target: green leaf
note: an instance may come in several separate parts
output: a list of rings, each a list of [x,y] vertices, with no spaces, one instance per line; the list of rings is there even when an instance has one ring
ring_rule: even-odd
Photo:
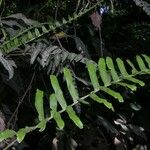
[[[123,77],[129,76],[129,75],[126,70],[124,63],[120,58],[118,58],[116,59],[118,67]]]
[[[54,25],[49,25],[49,30],[54,31],[55,29]]]
[[[38,29],[36,27],[35,30],[35,34],[38,38],[40,35],[40,33]]]
[[[91,81],[95,91],[97,91],[99,88],[100,87],[96,73],[96,67],[94,63],[88,62],[87,65],[88,70]]]
[[[150,68],[150,57],[148,57],[148,56],[144,54],[142,55],[147,63],[149,68]]]
[[[111,103],[109,102],[105,99],[101,98],[94,93],[91,93],[90,96],[93,100],[99,103],[101,103],[105,105],[105,106],[113,111],[114,111],[114,109]]]
[[[68,89],[72,97],[74,102],[77,102],[79,98],[78,92],[77,91],[74,85],[74,84],[73,80],[72,75],[69,69],[65,68],[64,69],[64,74],[67,84]]]
[[[117,92],[110,89],[111,88],[103,87],[101,85],[100,90],[101,90],[105,92],[111,96],[119,100],[119,102],[123,102],[124,101],[123,98],[120,93]]]
[[[72,107],[71,106],[67,106],[67,109],[66,110],[70,118],[76,125],[77,126],[81,129],[83,128],[83,125],[80,119],[76,114]]]
[[[19,130],[16,135],[17,136],[17,140],[20,144],[22,142],[26,134],[26,130],[27,129],[23,128]]]
[[[43,100],[43,91],[41,91],[37,89],[36,93],[35,102],[35,106],[38,113],[38,115],[39,121],[43,121],[45,118],[44,117],[44,113]]]
[[[67,22],[65,18],[63,18],[62,21],[63,24],[66,24]]]
[[[125,78],[125,79],[137,84],[141,85],[139,86],[144,86],[146,84],[144,82],[138,79],[136,79],[132,77],[130,78]]]
[[[17,46],[19,43],[19,41],[16,37],[14,40],[14,46]]]
[[[54,93],[50,95],[50,107],[53,111],[57,111],[57,99],[55,94]]]
[[[47,33],[48,31],[44,25],[42,27],[42,32]]]
[[[52,86],[55,92],[55,94],[59,103],[61,106],[63,110],[65,110],[67,106],[65,99],[63,95],[63,93],[61,89],[58,81],[56,76],[52,75],[51,74],[50,78]]]
[[[16,133],[16,132],[12,130],[6,129],[5,131],[1,131],[0,134],[0,142],[1,142],[6,139],[9,138],[13,137]]]
[[[29,31],[28,34],[28,38],[29,40],[33,39],[33,36],[31,31]]]
[[[106,59],[106,63],[111,72],[111,74],[113,81],[118,82],[120,80],[118,76],[113,63],[112,58],[108,57]]]
[[[57,20],[55,23],[56,27],[60,27],[61,25]]]
[[[124,87],[126,87],[132,90],[132,91],[136,91],[137,87],[135,85],[131,85],[126,83],[118,82],[120,83],[116,83]]]
[[[111,79],[110,75],[106,69],[106,65],[105,60],[104,58],[100,58],[98,64],[99,72],[102,80],[105,86],[109,86],[111,83]]]
[[[55,112],[53,115],[55,122],[56,120],[57,126],[61,129],[63,129],[65,125],[64,121],[63,121],[59,112]]]
[[[140,56],[136,56],[136,59],[138,64],[141,71],[146,71],[147,69],[144,63],[144,62]]]
[[[138,71],[135,67],[133,63],[129,60],[128,59],[126,60],[128,64],[129,64],[132,69],[132,74],[136,74]]]

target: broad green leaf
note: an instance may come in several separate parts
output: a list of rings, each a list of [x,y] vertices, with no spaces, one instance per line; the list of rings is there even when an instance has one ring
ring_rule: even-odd
[[[43,121],[45,119],[44,116],[44,112],[43,99],[43,91],[41,91],[37,89],[36,93],[35,102],[35,107],[38,113],[38,115],[39,121]]]
[[[79,98],[78,93],[75,87],[73,80],[72,75],[69,69],[65,68],[64,69],[64,74],[67,84],[68,89],[72,97],[74,102],[78,102],[77,101]]]
[[[60,129],[63,129],[65,125],[64,121],[63,121],[59,112],[55,112],[53,116],[55,121],[56,121],[57,125]]]
[[[130,78],[125,78],[125,79],[137,84],[141,85],[142,86],[146,85],[145,84],[144,82],[138,79],[132,77]]]
[[[94,93],[91,93],[90,96],[93,100],[99,103],[101,103],[105,105],[105,106],[113,111],[114,111],[114,109],[111,103],[109,102],[105,99],[101,98]]]
[[[129,60],[128,59],[126,60],[128,64],[129,64],[132,69],[132,74],[136,74],[138,71],[135,67],[133,63]]]
[[[147,69],[144,63],[144,62],[140,56],[136,56],[136,59],[138,64],[141,71],[146,71]]]
[[[17,139],[18,142],[21,143],[23,141],[26,134],[26,130],[27,129],[23,128],[21,129],[16,133]]]
[[[67,109],[66,110],[70,118],[76,125],[77,126],[81,129],[83,128],[83,125],[80,119],[76,114],[72,107],[71,106],[67,106]]]
[[[88,62],[87,65],[88,70],[91,81],[95,91],[97,91],[99,88],[100,87],[96,73],[96,67],[94,63]]]
[[[111,78],[107,70],[106,71],[106,66],[105,59],[104,58],[100,58],[98,64],[98,65],[100,76],[105,86],[109,86],[111,82]]]
[[[129,75],[126,70],[124,63],[120,58],[118,58],[116,59],[118,67],[122,75],[122,76],[127,77],[125,76],[129,76]]]
[[[113,63],[112,58],[108,57],[106,59],[106,63],[111,72],[111,74],[113,81],[117,82],[118,81],[120,80],[118,76]]]
[[[59,103],[61,106],[63,110],[65,110],[67,106],[65,99],[63,95],[63,93],[61,89],[58,81],[56,76],[52,75],[51,74],[50,78],[52,86],[55,92],[55,94]]]
[[[9,138],[13,137],[16,133],[16,132],[12,130],[6,129],[5,131],[1,131],[0,134],[0,142],[1,142],[6,139]]]
[[[119,100],[119,102],[123,102],[124,101],[123,98],[120,93],[117,92],[110,89],[111,88],[102,87],[101,85],[100,90],[101,90],[105,92],[111,96]]]
[[[134,85],[129,84],[120,82],[118,83],[116,83],[124,87],[126,87],[132,90],[132,91],[136,91],[137,87]]]
[[[148,55],[143,54],[142,56],[143,56],[148,65],[148,66],[150,70],[150,57],[146,56]]]

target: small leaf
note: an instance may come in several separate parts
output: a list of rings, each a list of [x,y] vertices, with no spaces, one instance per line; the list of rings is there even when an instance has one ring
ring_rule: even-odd
[[[35,106],[38,113],[38,115],[39,121],[43,121],[45,118],[44,117],[44,113],[43,100],[43,91],[41,91],[37,89],[36,93],[35,102]]]
[[[16,132],[12,130],[7,129],[4,131],[0,132],[0,142],[1,142],[6,139],[9,138],[13,137],[16,133]]]
[[[111,96],[119,100],[119,102],[123,102],[123,98],[120,94],[120,93],[117,92],[110,89],[111,88],[102,87],[101,85],[100,90],[101,90],[105,92]]]
[[[63,93],[61,89],[58,81],[56,76],[52,75],[50,77],[51,83],[56,95],[57,99],[63,110],[65,110],[67,106],[65,99],[63,95]]]
[[[76,114],[72,107],[71,106],[67,106],[67,109],[66,110],[70,118],[76,125],[77,126],[81,129],[83,128],[83,125],[80,119]]]
[[[116,83],[124,87],[126,87],[132,90],[132,91],[136,91],[137,87],[135,85],[131,85],[126,83],[118,82],[120,83]]]
[[[57,20],[55,23],[56,27],[60,27],[61,25]]]
[[[101,98],[94,93],[91,93],[90,96],[93,100],[99,103],[101,103],[105,105],[105,106],[113,111],[114,111],[114,109],[111,103],[109,102],[105,99]]]
[[[107,69],[106,71],[106,66],[105,59],[104,58],[100,58],[98,64],[99,72],[102,80],[105,86],[109,86],[111,81],[110,74],[109,76]]]
[[[138,79],[132,78],[133,77],[129,78],[125,78],[125,79],[137,84],[141,85],[139,86],[144,86],[146,84],[144,82]]]
[[[120,80],[118,76],[113,63],[112,58],[108,57],[106,59],[106,63],[111,72],[111,75],[114,81],[116,82]]]
[[[63,121],[59,112],[55,112],[53,117],[54,117],[55,122],[56,120],[57,126],[61,129],[63,129],[65,125],[64,121]]]
[[[36,27],[35,30],[35,34],[38,38],[40,35],[40,33],[38,29]]]
[[[72,97],[74,102],[78,102],[77,101],[79,98],[79,96],[74,84],[73,80],[72,75],[69,69],[65,68],[64,69],[64,74],[67,84],[68,89]]]
[[[26,134],[26,130],[27,129],[23,128],[19,130],[16,135],[17,136],[17,140],[20,144],[22,142]]]
[[[44,25],[42,27],[42,31],[45,33],[49,32],[48,31]]]
[[[126,70],[124,63],[120,58],[118,58],[116,59],[118,67],[122,75],[122,76],[127,77],[125,76],[129,76],[129,75]]]
[[[55,94],[54,93],[50,95],[50,107],[53,111],[57,111],[57,99]]]
[[[28,34],[28,38],[29,40],[33,39],[33,36],[31,31],[29,31]]]
[[[136,74],[138,72],[134,65],[131,61],[127,59],[128,60],[126,60],[128,64],[129,64],[132,69],[132,74]]]
[[[94,63],[88,62],[87,65],[88,70],[91,81],[95,91],[97,91],[99,88],[100,87],[96,73],[96,67]]]
[[[146,56],[148,55],[143,54],[142,56],[144,57],[146,62],[147,62],[147,63],[150,70],[150,57]]]
[[[141,71],[146,71],[147,69],[144,63],[144,62],[140,56],[136,56],[136,59],[138,64]]]
[[[66,19],[63,18],[62,23],[65,25],[67,23]]]

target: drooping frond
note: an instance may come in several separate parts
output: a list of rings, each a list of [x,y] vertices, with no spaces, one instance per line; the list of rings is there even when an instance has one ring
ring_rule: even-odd
[[[124,102],[122,95],[118,92],[111,89],[110,85],[116,85],[128,88],[133,91],[136,91],[137,85],[144,86],[144,82],[134,77],[137,75],[150,74],[150,57],[146,55],[141,56],[136,56],[136,63],[138,67],[137,69],[134,64],[129,60],[125,62],[118,58],[117,58],[115,63],[109,56],[105,59],[100,57],[98,64],[94,63],[90,61],[87,61],[87,65],[88,75],[90,79],[93,90],[86,95],[82,97],[78,94],[79,86],[77,89],[73,81],[74,80],[71,72],[68,68],[64,68],[63,71],[68,91],[72,99],[72,104],[68,104],[66,99],[63,93],[64,92],[60,85],[59,81],[55,75],[50,75],[50,79],[52,87],[54,92],[50,95],[49,100],[50,107],[49,108],[50,115],[47,119],[44,114],[43,97],[44,92],[37,89],[36,93],[35,102],[35,107],[37,111],[38,115],[39,123],[32,127],[26,127],[21,129],[17,132],[8,129],[0,133],[0,141],[4,140],[15,135],[17,136],[18,143],[24,139],[25,135],[33,130],[38,129],[42,132],[44,130],[48,121],[52,119],[56,121],[57,125],[60,129],[64,128],[66,122],[62,119],[61,115],[64,111],[67,113],[69,118],[74,122],[76,126],[82,129],[83,125],[79,117],[76,113],[73,107],[74,106],[79,103],[89,103],[85,101],[88,97],[88,102],[90,99],[96,102],[102,104],[109,109],[114,110],[113,104],[105,98],[98,95],[98,92],[102,91],[107,94],[114,98],[119,102]],[[127,70],[127,64],[130,69],[130,74]],[[58,104],[61,108],[60,112],[58,109]]]

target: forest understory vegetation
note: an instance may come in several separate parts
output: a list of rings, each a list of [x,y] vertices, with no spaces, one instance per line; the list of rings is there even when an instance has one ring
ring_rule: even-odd
[[[149,150],[150,148],[150,80],[150,0],[100,0],[48,0],[44,1],[40,0],[0,0],[0,149],[5,150],[83,150]]]

